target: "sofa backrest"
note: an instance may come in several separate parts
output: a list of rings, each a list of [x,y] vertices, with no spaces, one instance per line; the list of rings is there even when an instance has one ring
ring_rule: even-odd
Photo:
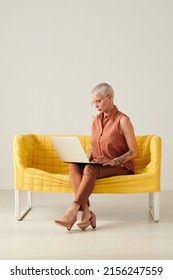
[[[68,164],[61,161],[50,139],[51,136],[58,136],[56,135],[35,135],[32,158],[32,167],[53,173],[64,173],[64,174],[68,172]],[[138,157],[134,160],[135,166],[135,173],[139,174],[142,173],[148,172],[149,169],[154,170],[156,166],[159,166],[158,161],[160,161],[161,145],[161,141],[160,137],[153,135],[147,135],[143,136],[136,136],[138,147]],[[90,136],[82,135],[77,135],[86,153],[88,153],[90,148]]]

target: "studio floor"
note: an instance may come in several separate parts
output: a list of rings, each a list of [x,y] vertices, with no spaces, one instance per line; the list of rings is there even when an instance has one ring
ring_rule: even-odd
[[[33,193],[33,208],[22,221],[16,221],[14,213],[14,191],[0,191],[0,260],[12,260],[50,260],[74,260],[78,259],[83,260],[116,260],[132,260],[136,259],[141,260],[147,259],[148,260],[173,260],[173,192],[167,191],[160,192],[160,223],[153,222],[148,210],[148,194],[116,195],[104,195],[92,194],[91,201],[92,209],[95,213],[97,217],[97,225],[96,229],[89,228],[82,232],[76,225],[69,231],[62,227],[56,226],[53,221],[63,213],[72,200],[72,194],[44,193]],[[80,221],[80,212],[78,218]]]

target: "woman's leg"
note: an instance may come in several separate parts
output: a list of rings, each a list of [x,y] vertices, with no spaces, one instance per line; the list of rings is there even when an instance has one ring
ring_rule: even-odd
[[[87,164],[75,164],[71,163],[70,165],[69,163],[68,171],[69,169],[69,174],[70,184],[73,190],[74,195],[75,199],[75,201],[78,201],[76,197],[80,187],[81,182],[83,178],[83,172],[86,165]],[[88,198],[86,202],[86,204],[89,206],[90,205],[89,200]]]
[[[108,167],[94,166],[88,165],[84,170],[84,174],[83,179],[80,185],[77,193],[75,197],[75,198],[82,206],[83,210],[82,215],[82,219],[80,223],[78,223],[78,227],[83,230],[87,228],[90,224],[92,227],[96,227],[96,217],[94,213],[90,211],[90,210],[87,204],[85,204],[86,198],[90,199],[89,198],[94,189],[96,179],[99,178],[114,176],[119,175],[126,175],[130,174],[130,171],[126,169],[121,167],[115,167],[117,168]]]
[[[93,191],[94,189],[95,183],[97,176],[97,170],[96,170],[94,165],[86,165],[83,170],[83,174],[82,179],[79,186],[78,185],[78,190],[75,194],[75,201],[76,201],[81,205],[82,209],[84,209],[88,203],[89,199],[89,197]]]
[[[83,170],[85,166],[86,165],[80,164],[75,164],[71,163],[70,165],[69,163],[68,171],[69,169],[69,174],[70,184],[73,190],[74,195],[76,195],[78,191],[80,184],[82,180],[83,174]]]
[[[70,229],[76,220],[77,218],[77,214],[81,206],[77,200],[75,198],[75,202],[70,205],[65,212],[59,219],[55,220],[55,223],[64,226],[68,228],[66,229]],[[78,192],[83,176],[83,170],[85,166],[85,164],[69,164],[69,175],[70,183],[72,187],[74,195],[74,198]]]
[[[85,165],[84,168],[79,165],[80,166],[72,164],[69,167],[70,179],[74,193],[75,199],[75,203],[68,207],[67,211],[65,213],[60,219],[55,221],[57,223],[67,227],[67,229],[71,228],[74,223],[76,220],[77,213],[80,207],[81,206],[84,211],[83,219],[84,218],[88,216],[90,212],[88,206],[87,208],[87,203],[90,196],[94,189],[96,179],[99,178],[108,177],[118,175],[126,175],[131,173],[127,170],[127,169],[119,167],[105,167],[93,165]],[[83,169],[83,174],[82,172]]]
[[[96,179],[100,178],[104,178],[112,176],[121,175],[126,175],[130,174],[130,171],[125,168],[119,167],[105,167],[97,165],[86,165],[83,171],[83,176],[79,186],[78,185],[78,190],[75,194],[75,201],[79,201],[78,202],[84,209],[86,203],[94,189]]]
[[[131,171],[124,167],[117,166],[109,167],[109,166],[107,167],[99,166],[99,171],[97,172],[98,176],[97,179],[102,178],[104,178],[114,176],[129,175],[131,174]]]
[[[66,227],[70,230],[77,218],[77,214],[80,208],[81,207],[84,212],[87,217],[90,213],[88,206],[88,198],[90,195],[94,187],[95,183],[96,176],[95,172],[93,168],[91,168],[87,165],[70,164],[69,166],[69,170],[70,182],[72,186],[74,194],[75,202],[70,205],[63,215],[59,218],[60,219],[55,220],[55,223]]]

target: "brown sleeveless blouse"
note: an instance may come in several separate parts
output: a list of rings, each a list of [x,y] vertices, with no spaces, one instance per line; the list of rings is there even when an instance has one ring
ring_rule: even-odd
[[[125,114],[119,111],[117,107],[115,106],[108,116],[104,117],[104,113],[101,113],[97,115],[93,121],[92,126],[91,140],[92,150],[92,154],[93,158],[97,163],[97,161],[100,156],[104,156],[110,159],[112,159],[120,156],[124,154],[129,151],[124,135],[121,133],[119,128],[120,124],[120,120]],[[129,160],[129,161],[123,164],[123,166],[130,170],[134,171],[134,165],[133,160]]]

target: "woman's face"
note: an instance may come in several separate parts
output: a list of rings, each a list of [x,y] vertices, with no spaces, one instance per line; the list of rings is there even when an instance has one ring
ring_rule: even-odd
[[[105,113],[110,111],[110,107],[111,108],[113,103],[112,102],[112,96],[110,95],[106,95],[108,96],[104,97],[101,95],[97,93],[92,95],[92,105],[96,107],[96,108],[99,112],[103,112]]]

